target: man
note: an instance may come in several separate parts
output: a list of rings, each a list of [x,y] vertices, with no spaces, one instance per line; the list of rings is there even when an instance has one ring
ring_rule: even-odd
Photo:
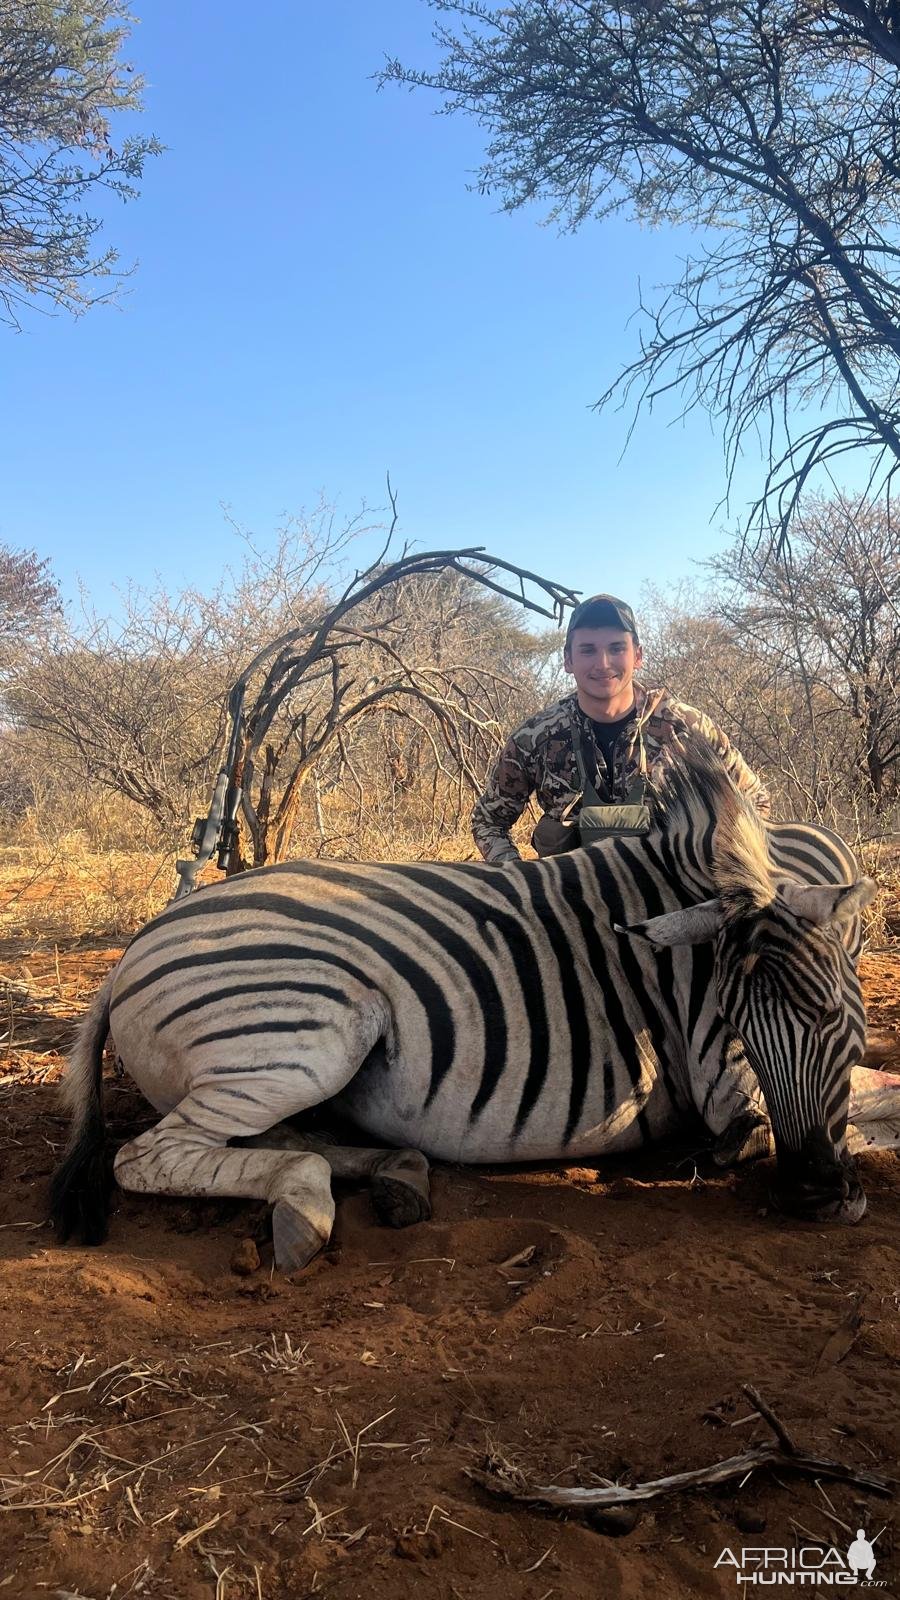
[[[585,840],[574,821],[580,802],[593,817],[624,816],[626,831],[644,831],[626,824],[641,813],[643,779],[652,779],[666,758],[666,750],[686,731],[703,738],[722,759],[732,779],[766,819],[771,805],[766,788],[725,736],[705,714],[672,698],[666,689],[646,689],[633,680],[643,661],[633,610],[611,595],[597,595],[580,603],[569,618],[563,665],[574,677],[577,691],[523,723],[510,737],[488,779],[486,789],[473,808],[472,827],[476,844],[487,862],[497,864],[520,859],[508,833],[535,792],[544,814],[531,839],[539,855],[555,854]]]

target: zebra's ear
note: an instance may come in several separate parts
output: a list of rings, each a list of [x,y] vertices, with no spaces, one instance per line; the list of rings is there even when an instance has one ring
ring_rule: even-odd
[[[779,897],[792,913],[814,924],[821,926],[848,921],[870,903],[876,892],[876,884],[869,878],[864,877],[851,884],[808,886],[791,881],[779,885]]]
[[[722,924],[723,916],[721,901],[716,898],[691,907],[658,916],[629,927],[614,925],[614,932],[632,937],[643,938],[656,945],[663,946],[693,945],[711,942],[716,936]]]

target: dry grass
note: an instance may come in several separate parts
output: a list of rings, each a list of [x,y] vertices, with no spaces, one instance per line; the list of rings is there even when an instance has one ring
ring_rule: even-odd
[[[312,1364],[306,1353],[309,1347],[308,1341],[298,1348],[293,1344],[289,1333],[285,1332],[280,1341],[273,1331],[270,1345],[264,1345],[258,1348],[257,1353],[263,1366],[270,1372],[295,1373]]]
[[[24,843],[0,847],[0,936],[37,941],[89,938],[125,939],[165,906],[176,886],[175,851],[151,850],[88,850],[82,833],[76,832],[49,843]],[[432,858],[448,862],[479,859],[467,827],[433,843],[415,834],[389,840],[373,826],[361,841],[334,838],[297,837],[295,855],[312,859],[411,862]],[[529,821],[521,826],[520,848],[528,855],[527,837],[532,825]],[[201,881],[216,881],[221,874],[211,865],[204,870]]]
[[[430,1439],[425,1435],[406,1441],[367,1439],[367,1435],[395,1413],[396,1407],[391,1407],[353,1433],[338,1410],[334,1413],[338,1431],[325,1456],[298,1474],[293,1475],[273,1488],[270,1492],[278,1497],[296,1498],[298,1492],[307,1497],[315,1485],[338,1464],[350,1467],[350,1491],[356,1490],[366,1451],[391,1452],[422,1452],[430,1445]]]
[[[202,1382],[187,1357],[165,1366],[129,1356],[91,1376],[98,1363],[83,1353],[56,1373],[58,1388],[33,1419],[7,1429],[8,1459],[19,1458],[22,1467],[0,1474],[0,1511],[20,1517],[27,1528],[29,1512],[51,1517],[70,1534],[95,1536],[99,1531],[131,1529],[132,1539],[153,1538],[154,1548],[132,1570],[132,1588],[103,1590],[105,1600],[120,1593],[141,1592],[158,1567],[185,1550],[195,1553],[199,1569],[210,1565],[210,1555],[236,1556],[235,1548],[207,1550],[201,1541],[220,1524],[238,1529],[249,1504],[277,1476],[264,1445],[269,1418],[251,1422],[218,1408],[225,1395],[204,1393]],[[242,1556],[227,1567],[227,1588],[212,1566],[218,1593],[230,1600],[261,1594],[259,1568]]]
[[[864,923],[869,949],[883,949],[900,943],[900,844],[890,839],[864,844],[859,852],[864,871],[878,883],[879,893],[864,913]]]
[[[183,1550],[244,1503],[245,1496],[308,1501],[315,1515],[306,1532],[322,1533],[322,1524],[339,1513],[320,1514],[310,1496],[314,1485],[337,1472],[351,1493],[356,1488],[368,1452],[422,1452],[431,1441],[425,1436],[403,1441],[384,1437],[383,1424],[396,1413],[393,1405],[358,1427],[333,1410],[331,1444],[299,1472],[286,1474],[280,1448],[269,1449],[266,1433],[271,1418],[244,1422],[229,1409],[230,1393],[211,1392],[196,1367],[212,1350],[228,1361],[257,1355],[269,1374],[306,1376],[312,1360],[285,1335],[272,1334],[270,1342],[234,1350],[227,1340],[187,1352],[166,1363],[129,1355],[107,1366],[82,1351],[53,1373],[52,1391],[37,1414],[7,1429],[8,1459],[20,1458],[22,1466],[0,1473],[0,1508],[9,1514],[33,1511],[74,1512],[90,1525],[122,1518],[153,1528],[184,1511],[186,1494],[220,1502],[212,1516],[200,1513],[172,1544],[173,1551]],[[157,1516],[160,1499],[175,1495],[175,1508]],[[328,1537],[349,1541],[361,1534],[329,1531]],[[313,1389],[329,1412],[327,1390]],[[23,1361],[35,1353],[22,1347]],[[178,1415],[177,1432],[170,1423]]]
[[[128,937],[165,906],[175,889],[175,852],[156,849],[89,851],[83,832],[74,832],[47,844],[27,842],[0,847],[0,935],[35,941],[86,937],[118,939]],[[298,836],[294,853],[299,857],[339,860],[413,862],[428,859],[455,862],[478,859],[467,824],[435,841],[419,830],[389,839],[373,820],[361,838]],[[864,870],[877,880],[881,892],[864,915],[869,946],[876,949],[893,945],[900,937],[900,845],[890,838],[861,845],[859,853]],[[526,813],[514,831],[515,841],[525,858],[533,856],[528,842],[535,819]],[[203,874],[204,881],[214,881],[220,876],[212,865]]]
[[[103,854],[88,854],[77,834],[49,848],[9,846],[0,848],[0,933],[16,938],[119,937],[129,934],[160,910],[172,893],[175,879],[173,857],[168,853],[110,851]]]

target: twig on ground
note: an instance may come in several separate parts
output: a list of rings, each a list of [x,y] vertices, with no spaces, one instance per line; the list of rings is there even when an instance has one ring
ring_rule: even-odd
[[[522,1570],[523,1574],[528,1574],[534,1572],[541,1566],[548,1556],[552,1553],[554,1546],[550,1545],[534,1563]]]
[[[631,1487],[621,1486],[594,1488],[560,1488],[548,1485],[518,1489],[485,1473],[467,1469],[467,1475],[491,1493],[527,1503],[586,1509],[595,1506],[625,1505],[656,1498],[667,1493],[728,1482],[736,1478],[744,1478],[759,1467],[776,1466],[803,1474],[817,1475],[854,1484],[871,1492],[889,1496],[892,1491],[889,1481],[827,1459],[798,1453],[790,1455],[774,1446],[766,1445],[706,1467],[668,1476]]]
[[[797,1447],[784,1425],[752,1385],[744,1384],[742,1388],[743,1392],[760,1415],[769,1425],[775,1434],[784,1451],[789,1455],[797,1454]]]
[[[783,1470],[851,1483],[870,1492],[887,1496],[892,1493],[892,1482],[833,1460],[801,1452],[780,1420],[752,1386],[744,1384],[743,1391],[776,1435],[779,1444],[764,1444],[706,1467],[685,1471],[631,1486],[580,1487],[566,1488],[550,1484],[528,1485],[502,1474],[466,1469],[466,1475],[492,1494],[525,1503],[584,1510],[594,1507],[625,1505],[651,1500],[666,1494],[747,1478],[757,1468],[777,1466]]]
[[[791,1516],[788,1521],[813,1544],[828,1549],[830,1542],[828,1539],[814,1533]]]
[[[174,1551],[180,1551],[217,1525],[228,1513],[228,1508],[218,1513],[205,1523],[183,1534],[175,1543],[173,1547]]]

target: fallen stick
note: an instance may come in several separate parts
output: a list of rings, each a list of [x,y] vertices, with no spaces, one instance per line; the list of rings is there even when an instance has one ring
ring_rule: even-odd
[[[728,1482],[760,1467],[772,1466],[810,1476],[848,1482],[877,1494],[890,1496],[894,1487],[889,1481],[830,1459],[808,1454],[798,1449],[780,1420],[752,1386],[743,1385],[744,1393],[776,1435],[778,1443],[761,1445],[706,1467],[686,1471],[632,1486],[574,1487],[517,1484],[486,1472],[466,1469],[470,1478],[492,1494],[525,1503],[586,1510],[595,1507],[624,1506],[657,1498],[663,1495]]]
[[[792,1455],[797,1454],[797,1446],[787,1429],[771,1408],[764,1400],[755,1387],[744,1383],[742,1390],[754,1408],[773,1431],[783,1451]]]
[[[892,1491],[888,1482],[869,1473],[855,1470],[830,1459],[798,1453],[790,1454],[773,1445],[764,1445],[707,1467],[683,1472],[630,1487],[566,1488],[552,1485],[517,1488],[486,1473],[468,1469],[468,1477],[493,1494],[526,1503],[585,1509],[602,1506],[619,1506],[652,1499],[668,1493],[727,1482],[763,1466],[773,1466],[817,1477],[849,1482],[879,1494],[890,1495]]]

